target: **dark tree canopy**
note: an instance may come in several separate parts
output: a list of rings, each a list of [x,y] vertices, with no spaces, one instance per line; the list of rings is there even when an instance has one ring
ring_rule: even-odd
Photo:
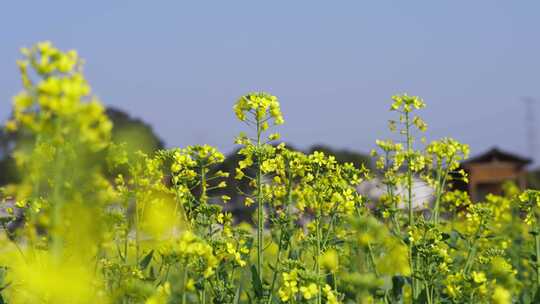
[[[322,152],[329,155],[334,155],[337,161],[341,163],[353,163],[356,167],[360,167],[363,165],[367,168],[372,168],[372,161],[371,157],[367,154],[360,153],[355,151],[344,149],[335,149],[325,145],[317,144],[319,145],[314,145],[309,149],[309,153],[316,151]]]
[[[116,143],[120,143],[124,142],[128,151],[141,151],[149,154],[159,149],[164,148],[164,142],[154,131],[150,125],[140,119],[132,117],[126,112],[116,108],[110,107],[105,112],[114,125],[112,132],[112,141]]]
[[[149,154],[164,147],[164,142],[153,130],[151,126],[142,120],[131,116],[128,113],[116,108],[110,108],[106,109],[106,114],[113,123],[112,136],[112,141],[119,144],[124,142],[128,152],[141,151]],[[17,182],[19,178],[15,163],[12,154],[16,146],[21,147],[24,141],[32,142],[32,138],[21,131],[9,133],[2,128],[0,131],[0,186]]]

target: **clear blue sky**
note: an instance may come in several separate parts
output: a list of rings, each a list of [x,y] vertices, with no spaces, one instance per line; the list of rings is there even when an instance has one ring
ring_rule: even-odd
[[[386,124],[390,95],[402,92],[422,96],[428,105],[424,116],[430,127],[428,138],[451,136],[470,144],[475,154],[494,145],[527,155],[522,96],[540,97],[540,1],[273,1],[173,1],[3,1],[0,8],[0,119],[9,116],[11,98],[21,87],[15,63],[19,48],[41,40],[50,40],[63,49],[76,48],[86,61],[86,74],[95,92],[105,104],[117,106],[151,123],[170,147],[204,143],[215,145],[227,152],[234,148],[233,137],[244,127],[235,120],[231,107],[237,97],[251,90],[266,90],[280,98],[286,121],[280,129],[285,140],[303,148],[318,142],[337,147],[368,151],[374,146],[375,139],[387,137]]]

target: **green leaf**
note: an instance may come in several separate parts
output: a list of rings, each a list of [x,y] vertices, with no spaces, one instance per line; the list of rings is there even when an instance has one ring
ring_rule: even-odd
[[[239,304],[240,302],[241,286],[240,284],[236,290],[234,299],[233,303],[235,304]],[[251,302],[251,299],[249,297],[249,293],[248,295],[248,299],[249,298]]]
[[[139,266],[141,270],[145,270],[148,266],[153,258],[154,250],[151,250],[147,255],[142,258],[139,264]]]
[[[248,293],[246,293],[248,298],[248,304],[253,304],[253,302],[250,294]]]
[[[418,297],[416,301],[414,301],[414,303],[423,304],[428,304],[427,294],[426,289],[423,289],[419,296]]]
[[[540,287],[538,287],[535,294],[533,301],[530,303],[540,303]]]
[[[263,295],[263,288],[261,280],[260,280],[258,272],[254,264],[251,266],[252,282],[254,291],[257,299],[262,299]]]
[[[195,285],[194,285],[196,289],[196,290],[200,291],[204,290],[204,282],[203,278],[199,278],[195,283]]]
[[[452,229],[452,233],[454,233],[460,238],[464,240],[467,239],[465,235],[464,235],[458,231],[454,229],[453,231]]]
[[[153,266],[151,268],[150,266],[149,279],[151,279],[152,281],[156,279],[155,270]]]
[[[406,283],[406,279],[402,276],[393,276],[392,279],[392,291],[391,289],[393,301],[394,300],[399,302],[402,297],[403,289],[403,287]]]
[[[289,259],[294,260],[298,259],[299,258],[299,254],[297,250],[295,249],[291,249],[289,253]]]

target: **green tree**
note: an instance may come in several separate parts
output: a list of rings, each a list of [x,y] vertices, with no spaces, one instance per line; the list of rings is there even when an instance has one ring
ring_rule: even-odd
[[[147,154],[151,154],[156,151],[164,147],[164,142],[154,131],[152,126],[140,119],[132,117],[126,112],[117,108],[110,107],[106,109],[106,114],[113,123],[112,136],[112,142],[119,144],[124,143],[126,146],[126,151],[133,153],[136,151],[141,151]],[[20,177],[17,171],[14,158],[12,156],[13,149],[24,149],[29,148],[33,140],[32,136],[20,130],[13,132],[7,132],[3,127],[0,131],[0,186],[19,182]]]

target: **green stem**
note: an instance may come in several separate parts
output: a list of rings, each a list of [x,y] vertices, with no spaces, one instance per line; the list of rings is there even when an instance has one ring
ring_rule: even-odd
[[[409,230],[414,226],[414,215],[413,211],[412,192],[412,172],[410,164],[411,163],[412,145],[412,137],[410,133],[410,129],[409,114],[405,112],[406,122],[406,132],[407,166],[407,170],[406,174],[407,182],[407,197],[409,212]]]
[[[316,256],[315,256],[317,279],[320,279],[321,275],[320,266],[321,243],[320,220],[320,217],[321,216],[317,215],[316,222],[316,240],[317,238],[316,245]],[[321,294],[322,290],[321,289],[321,284],[317,284],[318,286],[317,300],[317,304],[321,304],[321,299],[322,301]]]
[[[406,142],[407,156],[407,170],[406,174],[407,190],[408,214],[409,227],[409,231],[413,230],[414,224],[414,218],[412,196],[412,171],[411,166],[412,144],[412,137],[410,133],[410,120],[409,113],[405,111]],[[409,242],[409,262],[411,270],[411,280],[412,302],[414,303],[417,293],[416,287],[415,268],[413,254],[413,246],[412,242]]]
[[[398,205],[398,200],[394,198],[394,194],[393,187],[389,185],[388,186],[388,192],[393,202],[394,211],[392,213],[392,218],[395,229],[395,234],[401,236],[401,231],[399,215],[397,211],[399,206]]]
[[[432,304],[433,302],[431,295],[430,288],[429,289],[429,285],[426,281],[425,285],[426,291],[426,296],[427,302],[428,304]]]
[[[64,170],[65,166],[64,159],[64,150],[62,147],[58,147],[58,150],[56,154],[57,168],[56,166],[57,171],[55,172],[53,194],[52,199],[53,203],[52,222],[51,239],[52,237],[52,251],[55,258],[59,259],[61,254],[62,242],[61,236],[59,235],[60,229],[61,216],[63,203],[62,190],[62,185],[64,181]],[[57,129],[60,125],[59,119],[57,122]]]
[[[393,208],[392,213],[392,220],[394,227],[394,234],[398,235],[401,239],[401,234],[400,221],[399,214],[397,211],[399,207],[398,205],[398,201],[395,199],[394,194],[394,186],[390,184],[391,183],[387,180],[386,184],[387,192],[390,197],[392,202],[391,203]],[[390,168],[390,154],[387,150],[385,153],[386,164],[386,168]]]
[[[201,294],[202,292],[202,304],[205,304],[206,302],[206,284],[203,280],[203,288]]]
[[[207,195],[207,182],[206,178],[207,170],[205,166],[203,164],[201,167],[201,195],[200,200],[201,204],[206,204],[208,200]]]
[[[535,263],[536,269],[536,278],[537,290],[540,286],[540,260],[539,262],[540,256],[540,236],[538,227],[535,227],[535,245],[536,259]],[[536,225],[538,225],[538,216],[536,216]]]
[[[262,130],[261,126],[261,122],[259,118],[257,118],[257,145],[256,149],[257,153],[257,173],[256,177],[257,195],[257,206],[258,210],[257,217],[257,266],[259,277],[261,284],[263,281],[263,240],[264,210],[262,192],[262,172],[261,165],[262,167],[261,138]]]
[[[188,213],[186,207],[185,209],[185,204],[180,201],[181,195],[180,197],[180,192],[177,188],[175,192],[176,199],[174,213],[175,217],[178,210],[179,208],[184,220],[189,229],[192,229],[191,224],[191,222],[188,217]],[[187,202],[189,202],[192,200],[188,199]]]
[[[202,289],[199,293],[199,302],[200,304],[204,304],[205,302],[205,295],[206,297],[205,293],[204,282],[203,284],[203,291]]]
[[[480,223],[480,224],[473,238],[472,243],[468,252],[466,261],[464,267],[464,273],[467,274],[470,270],[472,266],[473,261],[476,254],[476,243],[482,231],[483,227],[483,223]]]
[[[440,198],[442,190],[441,187],[441,182],[442,170],[441,166],[442,166],[440,162],[438,162],[437,165],[437,175],[436,180],[437,182],[435,192],[435,202],[433,211],[432,222],[436,224],[437,223],[438,223],[439,214]]]
[[[274,272],[272,277],[272,281],[267,302],[267,304],[271,304],[272,300],[272,294],[274,290],[276,281],[277,281],[278,272],[277,267],[278,267],[281,260],[282,247],[283,237],[283,231],[280,235],[280,239],[279,240],[277,257],[276,262],[274,268]]]
[[[129,199],[129,195],[125,202],[124,201],[124,206],[126,206],[125,215],[128,220],[126,220],[125,234],[124,239],[124,263],[127,263],[128,258],[129,242],[130,222],[128,216],[129,214],[128,209]]]
[[[535,236],[535,241],[536,259],[536,266],[537,278],[536,276],[537,282],[537,286],[540,286],[540,265],[539,261],[540,253],[540,236],[537,230],[537,234]]]
[[[371,244],[369,241],[367,247],[368,248],[368,252],[371,264],[372,264],[373,270],[377,278],[380,276],[376,266],[375,260]]]
[[[139,242],[140,244],[139,225],[139,208],[137,200],[135,202],[135,208],[136,212],[135,217],[135,237],[136,261],[139,261],[139,255],[140,247]]]
[[[328,242],[329,237],[330,233],[333,229],[334,224],[337,213],[338,212],[334,212],[332,215],[328,229],[323,240],[322,246],[321,246],[323,250],[325,249]]]
[[[283,232],[282,232],[279,239],[277,259],[274,267],[274,271],[268,299],[267,304],[271,304],[272,298],[272,294],[274,290],[277,279],[278,273],[279,275],[278,267],[280,263],[282,250],[284,246],[282,242],[286,240],[283,239]],[[289,167],[288,162],[286,162],[286,167],[288,180],[287,187],[287,196],[286,194],[287,200],[286,209],[285,211],[288,216],[289,212],[289,208],[293,202],[292,195],[292,174]]]
[[[434,212],[434,222],[436,225],[439,221],[440,209],[440,204],[442,193],[443,193],[446,182],[447,177],[448,177],[449,170],[448,166],[444,171],[442,168],[442,164],[440,163],[439,162],[437,172],[438,170],[436,196]],[[447,163],[447,167],[453,160],[453,154],[449,159]]]

